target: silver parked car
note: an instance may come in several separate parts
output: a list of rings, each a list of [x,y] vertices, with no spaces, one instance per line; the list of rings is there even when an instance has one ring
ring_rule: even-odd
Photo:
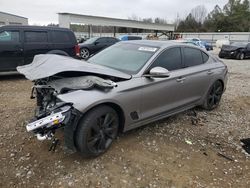
[[[227,83],[227,67],[219,60],[200,48],[193,46],[173,42],[147,41],[131,41],[129,42],[120,42],[104,50],[92,57],[86,62],[62,56],[49,54],[35,56],[33,63],[25,66],[17,67],[18,71],[34,82],[32,93],[32,98],[37,98],[37,104],[36,115],[26,127],[27,131],[35,133],[39,140],[51,139],[58,128],[63,128],[65,145],[69,148],[80,152],[85,156],[97,156],[105,152],[110,146],[120,131],[127,131],[197,106],[201,106],[210,111],[218,106]]]

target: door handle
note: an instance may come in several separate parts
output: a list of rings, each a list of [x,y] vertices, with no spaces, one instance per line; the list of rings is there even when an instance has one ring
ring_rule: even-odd
[[[185,77],[181,77],[175,80],[178,82],[182,82],[187,79]]]
[[[207,73],[209,75],[213,74],[214,72],[210,70],[208,70]]]

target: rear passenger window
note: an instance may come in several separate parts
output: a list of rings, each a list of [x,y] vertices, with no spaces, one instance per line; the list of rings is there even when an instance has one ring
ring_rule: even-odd
[[[107,38],[107,41],[110,43],[116,43],[117,41],[117,39],[113,38]]]
[[[68,32],[58,31],[53,31],[52,34],[52,42],[57,43],[69,43],[70,41],[70,37]]]
[[[107,43],[107,38],[100,38],[96,40],[96,42],[103,43]]]
[[[141,37],[133,36],[128,36],[128,40],[141,40]]]
[[[25,38],[25,42],[30,43],[44,43],[48,42],[48,36],[47,32],[43,31],[26,31],[24,35],[26,36],[24,36]]]
[[[206,53],[202,52],[203,62],[206,63],[208,61],[209,57]]]
[[[0,42],[19,42],[20,35],[18,31],[1,31],[0,34]]]
[[[198,65],[203,64],[203,60],[202,53],[199,49],[185,47],[184,49],[183,47],[184,53],[184,59],[185,65],[186,67],[190,67]]]
[[[180,69],[182,68],[181,52],[180,48],[172,48],[165,51],[156,59],[151,68],[159,66],[165,68],[170,71]]]

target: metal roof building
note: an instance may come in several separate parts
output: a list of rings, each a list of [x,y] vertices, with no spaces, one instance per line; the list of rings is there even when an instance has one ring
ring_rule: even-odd
[[[28,18],[27,18],[20,16],[12,14],[11,14],[4,12],[0,12],[0,26],[5,25],[28,25]]]
[[[59,17],[59,26],[61,27],[70,28],[70,24],[73,23],[90,25],[90,26],[94,25],[99,26],[110,26],[114,27],[114,31],[116,27],[134,28],[155,31],[157,34],[157,32],[168,33],[172,33],[174,30],[174,25],[172,24],[165,24],[147,23],[139,21],[130,20],[124,19],[112,18],[96,16],[85,15],[70,13],[58,13]]]

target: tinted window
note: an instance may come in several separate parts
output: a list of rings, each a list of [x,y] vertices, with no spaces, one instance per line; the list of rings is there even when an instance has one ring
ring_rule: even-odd
[[[138,36],[128,36],[128,40],[141,40],[142,38]]]
[[[116,43],[117,41],[117,39],[113,38],[107,38],[107,41],[110,43]]]
[[[162,53],[155,61],[151,67],[151,68],[159,66],[165,68],[170,71],[172,70],[176,70],[182,68],[181,52],[180,48],[171,48]]]
[[[208,61],[209,57],[206,53],[202,52],[203,61],[204,63]]]
[[[101,43],[106,43],[107,41],[107,39],[105,38],[100,38],[95,41]]]
[[[194,66],[198,65],[203,64],[203,60],[202,53],[199,49],[191,48],[185,47],[187,48],[183,48],[184,52],[184,58],[185,66],[188,67]]]
[[[48,42],[48,37],[47,32],[42,32],[26,31],[25,34],[25,42],[30,43],[38,43],[36,42],[43,43]]]
[[[70,41],[70,37],[68,32],[58,31],[53,31],[52,34],[52,42],[57,43],[69,43]]]
[[[0,42],[6,42],[4,41],[15,42],[19,42],[19,32],[17,31],[3,31],[1,32],[0,33]]]

